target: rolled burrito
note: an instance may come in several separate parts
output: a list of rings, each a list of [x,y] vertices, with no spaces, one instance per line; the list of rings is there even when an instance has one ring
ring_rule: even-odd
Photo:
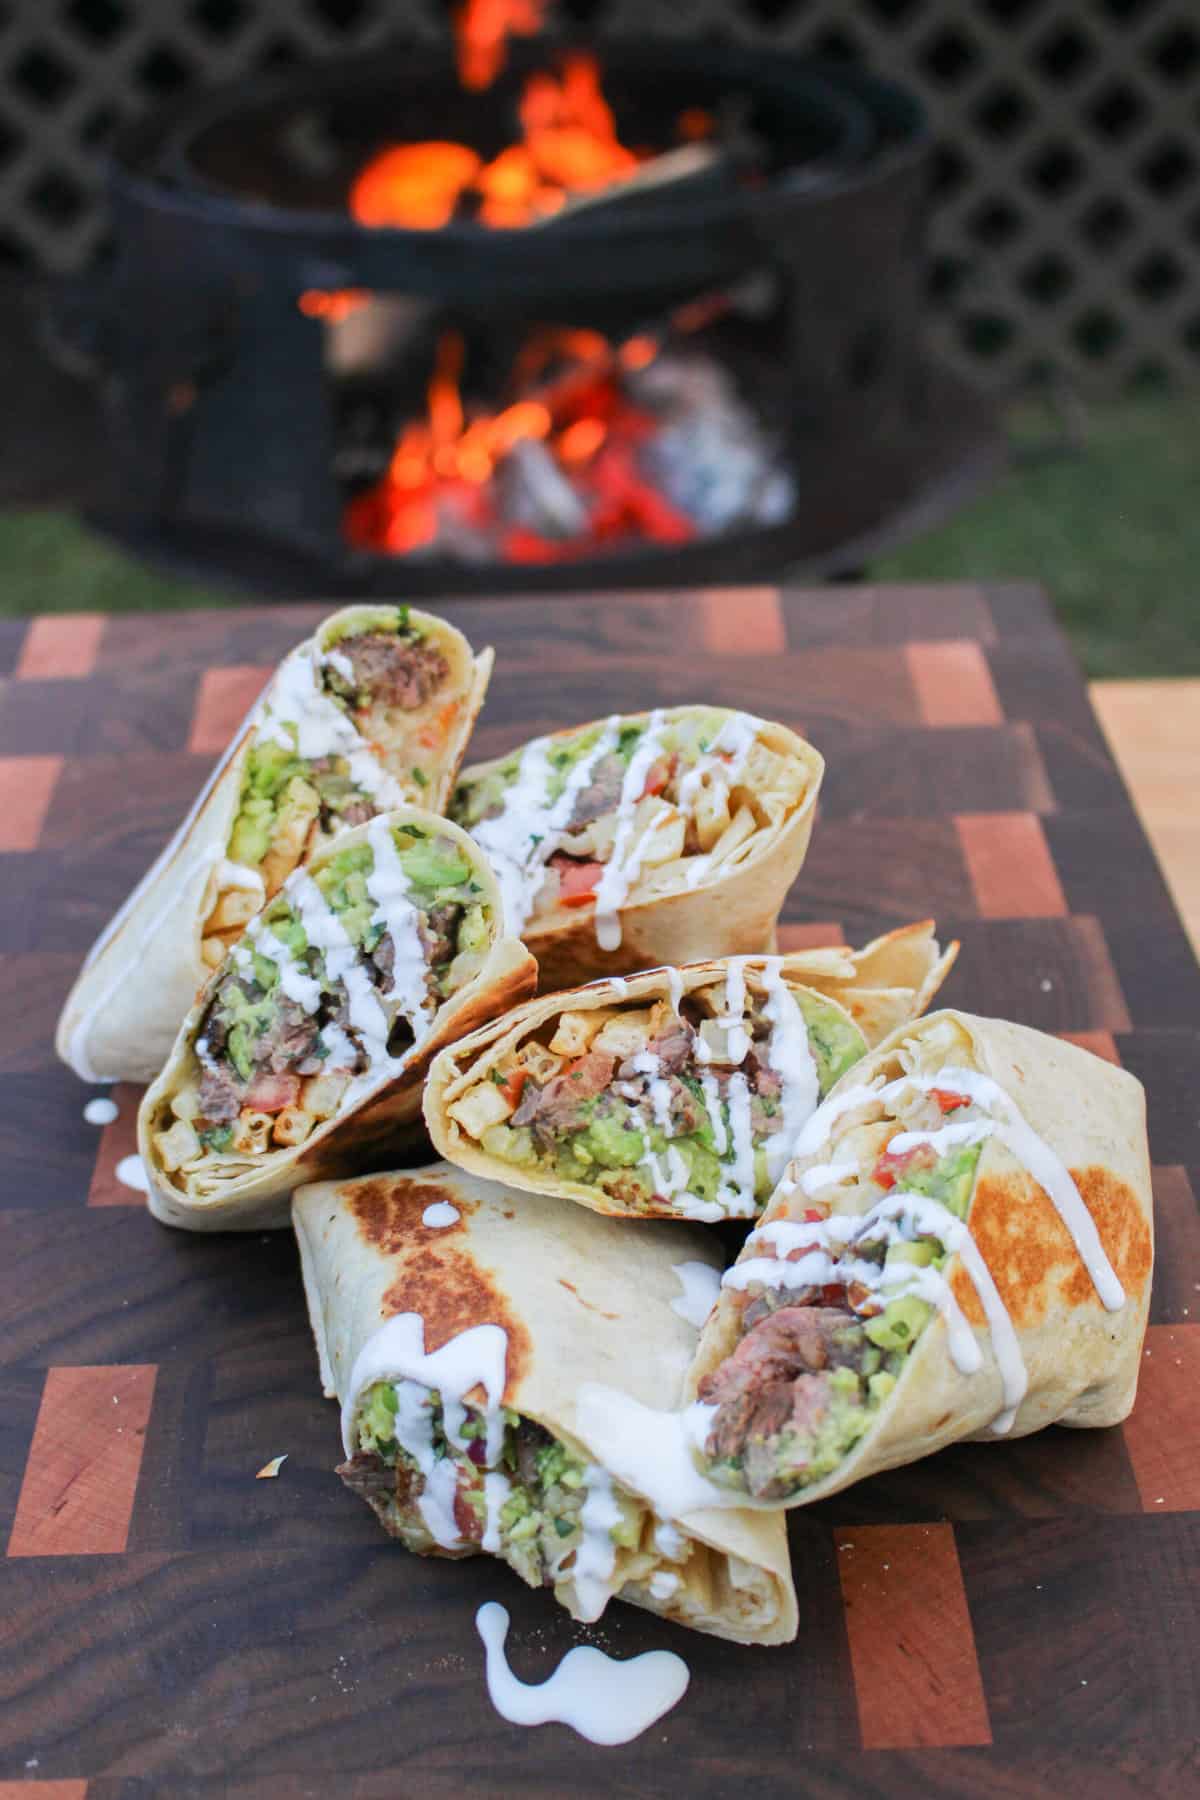
[[[197,1230],[254,1228],[288,1223],[287,1196],[301,1181],[395,1161],[395,1131],[419,1119],[422,1082],[434,1052],[532,991],[537,967],[520,940],[504,936],[502,905],[494,877],[479,849],[457,827],[414,808],[399,808],[351,830],[291,875],[215,971],[185,1021],[162,1072],[146,1093],[139,1114],[139,1145],[150,1184],[150,1209],[165,1222]]]
[[[467,769],[456,787],[450,813],[485,849],[499,873],[510,923],[537,955],[542,989],[561,989],[592,977],[705,957],[770,950],[780,908],[806,854],[825,763],[815,749],[784,727],[720,707],[689,705],[600,721],[542,738],[500,760]]]
[[[688,1433],[709,1480],[760,1501],[789,1504],[819,1499],[877,1471],[908,1462],[961,1439],[1018,1437],[1048,1425],[1109,1426],[1125,1418],[1134,1402],[1149,1302],[1153,1254],[1151,1191],[1142,1088],[1134,1077],[1080,1049],[1014,1024],[944,1010],[894,1033],[835,1088],[798,1136],[795,1159],[725,1283],[704,1332],[690,1384],[699,1397],[688,1411]]]
[[[654,1225],[632,1234],[610,1221],[528,1197],[439,1164],[417,1171],[304,1187],[294,1196],[293,1217],[324,1389],[341,1401],[345,1484],[369,1503],[387,1531],[416,1553],[460,1557],[483,1552],[498,1556],[532,1587],[548,1587],[575,1618],[590,1621],[616,1596],[686,1625],[740,1642],[779,1643],[794,1637],[798,1620],[782,1513],[719,1509],[675,1518],[658,1517],[633,1480],[617,1482],[594,1456],[578,1420],[577,1395],[586,1382],[599,1382],[635,1402],[678,1405],[697,1330],[683,1315],[685,1283],[716,1287],[720,1253],[706,1233]]]
[[[714,1220],[754,1217],[765,1204],[791,1153],[796,1134],[836,1081],[894,1026],[926,1007],[954,960],[957,944],[941,952],[928,921],[889,934],[857,952],[835,947],[770,958],[727,958],[602,980],[564,994],[541,996],[449,1047],[434,1062],[425,1095],[425,1119],[437,1151],[460,1166],[533,1192],[562,1195],[602,1213]]]
[[[335,613],[284,659],[174,836],[94,945],[64,1007],[55,1036],[58,1053],[83,1080],[149,1080],[158,1072],[197,990],[290,872],[320,850],[336,832],[405,802],[442,813],[490,678],[492,650],[474,655],[465,637],[446,622],[403,606],[353,605]]]

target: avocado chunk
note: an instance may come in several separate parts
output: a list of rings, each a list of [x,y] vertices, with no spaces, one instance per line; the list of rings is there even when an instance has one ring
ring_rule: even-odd
[[[905,1294],[890,1301],[881,1314],[866,1322],[864,1330],[871,1342],[884,1350],[905,1350],[915,1341],[933,1313],[933,1306],[915,1295]]]

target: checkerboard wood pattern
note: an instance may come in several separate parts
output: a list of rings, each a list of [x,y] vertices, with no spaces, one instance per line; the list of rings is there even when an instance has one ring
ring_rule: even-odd
[[[433,1563],[402,1554],[330,1473],[339,1450],[336,1414],[319,1396],[292,1242],[283,1234],[214,1240],[165,1232],[114,1173],[132,1141],[135,1090],[118,1090],[119,1121],[99,1131],[82,1120],[85,1090],[52,1057],[52,1024],[82,953],[178,819],[275,659],[321,616],[312,606],[0,625],[0,946],[5,996],[1,1138],[0,1632],[0,1800],[130,1796],[655,1793],[800,1792],[824,1795],[1177,1795],[1200,1788],[1196,1571],[1200,1558],[1200,974],[1044,599],[1033,589],[947,586],[450,604],[444,612],[499,660],[472,755],[492,756],[535,733],[607,712],[706,697],[787,721],[813,738],[830,766],[811,854],[784,911],[783,945],[853,940],[930,912],[964,944],[946,999],[1058,1032],[1128,1066],[1147,1082],[1159,1221],[1158,1278],[1139,1406],[1125,1429],[960,1447],[791,1516],[802,1635],[790,1649],[747,1652],[668,1628],[618,1604],[587,1634],[492,1562]],[[539,1680],[582,1634],[623,1655],[671,1642],[694,1672],[684,1704],[630,1747],[595,1751],[558,1726],[527,1733],[503,1724],[487,1702],[472,1612],[488,1596],[510,1606],[517,1672]],[[255,1470],[286,1450],[281,1477],[256,1483]]]

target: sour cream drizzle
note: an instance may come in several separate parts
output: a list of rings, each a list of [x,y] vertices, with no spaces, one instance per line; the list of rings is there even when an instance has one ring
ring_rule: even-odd
[[[683,1291],[670,1302],[672,1311],[699,1330],[703,1328],[708,1316],[720,1293],[721,1281],[720,1271],[704,1261],[692,1260],[672,1266],[672,1271],[678,1279]]]
[[[640,870],[648,830],[636,843],[632,843],[635,810],[643,794],[650,770],[663,751],[661,737],[665,716],[662,709],[654,709],[625,771],[617,810],[615,836],[611,856],[596,887],[595,918],[596,939],[600,948],[610,952],[619,948],[622,938],[619,911]]]
[[[558,846],[559,836],[569,824],[577,795],[586,787],[600,761],[617,747],[621,715],[610,715],[595,742],[569,770],[563,790],[552,804],[548,793],[555,772],[549,758],[554,739],[545,737],[532,741],[522,752],[515,778],[505,790],[501,814],[472,826],[471,835],[489,855],[500,883],[508,929],[518,934],[528,920],[544,878],[544,864]]]
[[[729,790],[735,785],[763,722],[753,715],[735,711],[725,719],[711,747],[711,753],[685,775],[679,785],[680,807],[686,812],[692,810],[705,777],[711,778]],[[688,874],[686,885],[690,889],[700,885],[710,872],[713,858],[710,852],[696,858]],[[733,751],[733,760],[728,764],[714,753],[720,750]]]
[[[233,952],[233,960],[238,967],[245,969],[251,965],[252,958],[246,944],[276,965],[280,989],[285,996],[301,1006],[310,1016],[320,1005],[322,986],[320,980],[306,971],[294,957],[290,949],[261,918],[257,916],[247,928],[244,940]]]
[[[468,1445],[461,1435],[466,1416],[464,1397],[477,1386],[485,1390],[485,1462],[498,1462],[503,1442],[504,1423],[501,1409],[506,1378],[507,1332],[491,1323],[468,1328],[427,1356],[424,1347],[424,1321],[418,1313],[404,1313],[389,1318],[365,1343],[354,1362],[342,1411],[342,1438],[348,1456],[355,1454],[358,1407],[367,1390],[377,1381],[392,1381],[399,1404],[395,1420],[396,1442],[413,1458],[426,1481],[417,1505],[430,1533],[443,1549],[466,1546],[454,1516],[457,1475],[453,1458],[434,1456],[430,1391],[437,1390],[441,1397],[443,1430],[448,1441],[459,1450]]]
[[[592,1646],[577,1646],[569,1651],[550,1678],[538,1686],[523,1683],[513,1674],[503,1653],[510,1617],[502,1605],[489,1601],[479,1608],[475,1621],[486,1651],[486,1672],[489,1695],[498,1713],[512,1724],[531,1726],[553,1722],[566,1724],[594,1744],[609,1746],[630,1742],[678,1703],[686,1691],[690,1677],[686,1663],[672,1652],[657,1650],[620,1662]]]
[[[327,756],[345,757],[353,783],[383,808],[403,803],[406,797],[402,788],[372,752],[347,713],[324,691],[319,674],[321,655],[314,643],[308,647],[308,655],[286,659],[264,700],[257,734],[262,741],[274,741],[311,762]]]
[[[1063,1222],[1106,1310],[1119,1311],[1125,1303],[1125,1292],[1105,1252],[1094,1221],[1071,1175],[1053,1149],[1031,1129],[1006,1091],[990,1077],[971,1068],[945,1067],[929,1078],[906,1074],[883,1086],[855,1086],[824,1101],[798,1135],[792,1152],[797,1159],[815,1154],[829,1141],[838,1118],[862,1104],[894,1101],[908,1092],[928,1093],[937,1088],[963,1094],[990,1115],[990,1131],[1020,1161],[1046,1193]],[[901,1134],[892,1143],[912,1141],[918,1134]],[[966,1123],[961,1127],[942,1127],[943,1131],[966,1131]],[[950,1141],[972,1141],[961,1137]]]
[[[393,943],[394,959],[389,994],[395,998],[403,1014],[412,1022],[416,1039],[429,1029],[433,1012],[427,988],[428,965],[419,932],[418,910],[409,897],[411,887],[387,820],[379,816],[369,823],[367,833],[375,864],[365,880],[368,893],[377,904],[371,923],[382,925]]]
[[[772,1025],[767,1054],[768,1064],[780,1076],[780,1127],[765,1142],[768,1177],[773,1187],[791,1156],[794,1137],[819,1104],[820,1092],[818,1071],[809,1042],[808,1030],[802,1011],[783,978],[781,959],[772,956],[764,962],[763,979],[768,998],[765,1015]]]
[[[943,1274],[931,1267],[900,1263],[881,1265],[855,1254],[859,1245],[882,1240],[888,1245],[904,1239],[903,1225],[920,1236],[937,1237],[948,1251],[958,1255],[975,1288],[991,1333],[993,1350],[1002,1381],[1004,1409],[991,1426],[996,1433],[1008,1431],[1027,1388],[1027,1374],[1014,1327],[988,1267],[965,1223],[931,1197],[896,1189],[862,1215],[835,1215],[823,1221],[804,1222],[781,1219],[762,1225],[750,1240],[770,1243],[779,1254],[774,1258],[753,1257],[736,1265],[724,1276],[722,1286],[741,1291],[754,1284],[775,1289],[857,1283],[886,1301],[913,1293],[937,1308],[946,1321],[951,1359],[962,1374],[976,1374],[982,1365],[981,1349]]]
[[[253,893],[260,905],[265,903],[266,895],[265,883],[259,871],[223,857],[217,864],[215,872],[218,892],[229,890],[241,890]]]
[[[621,1523],[623,1515],[615,1496],[611,1478],[599,1464],[589,1462],[584,1473],[585,1497],[579,1516],[581,1534],[570,1576],[577,1597],[582,1622],[593,1622],[601,1616],[612,1593],[616,1558],[616,1546],[611,1533]]]
[[[368,1065],[359,1081],[366,1085],[378,1065],[391,1063],[387,1047],[389,1028],[386,1013],[354,946],[343,925],[309,874],[304,870],[289,878],[285,891],[296,910],[308,940],[322,955],[329,983],[341,982],[347,994],[349,1020]]]

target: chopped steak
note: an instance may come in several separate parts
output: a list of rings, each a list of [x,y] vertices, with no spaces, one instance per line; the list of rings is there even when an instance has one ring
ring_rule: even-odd
[[[535,1488],[538,1483],[537,1458],[540,1451],[554,1442],[553,1436],[535,1422],[522,1417],[515,1433],[515,1442],[518,1478],[526,1487]]]
[[[379,1509],[394,1501],[402,1505],[409,1497],[415,1487],[419,1490],[424,1484],[418,1473],[401,1460],[394,1466],[387,1466],[377,1454],[360,1452],[338,1467],[336,1472],[348,1488]]]
[[[718,1407],[711,1424],[706,1453],[718,1460],[742,1459],[748,1489],[762,1499],[776,1496],[776,1458],[772,1443],[785,1431],[805,1439],[815,1432],[829,1405],[828,1371],[835,1367],[857,1367],[866,1343],[861,1328],[846,1312],[833,1308],[790,1305],[766,1315],[746,1334],[730,1357],[700,1383],[699,1398]]]
[[[392,988],[394,976],[395,952],[394,942],[388,933],[384,932],[370,956],[371,969],[368,971],[376,985],[386,994]]]
[[[449,961],[454,956],[458,922],[461,910],[456,902],[449,902],[435,906],[426,914],[422,915],[419,925],[419,934],[429,964],[435,966]]]
[[[198,1098],[200,1115],[205,1119],[218,1124],[231,1121],[238,1116],[242,1102],[241,1089],[233,1076],[224,1069],[206,1070],[201,1081]]]
[[[678,1075],[692,1057],[695,1039],[695,1034],[683,1019],[674,1022],[670,1029],[661,1036],[651,1041],[648,1048],[659,1060],[663,1075]]]
[[[615,809],[620,800],[625,773],[625,763],[616,753],[611,753],[602,759],[593,771],[589,783],[577,794],[567,826],[567,830],[578,830]]]
[[[582,1125],[580,1107],[601,1093],[612,1079],[616,1059],[604,1053],[593,1051],[583,1056],[574,1066],[555,1076],[543,1088],[531,1081],[525,1084],[520,1105],[511,1120],[514,1126],[529,1124],[539,1141],[551,1143]]]
[[[298,1002],[281,995],[277,1003],[277,1016],[255,1045],[254,1055],[256,1064],[264,1065],[274,1072],[283,1072],[313,1053],[319,1037],[319,1027],[316,1016],[305,1012]]]
[[[448,661],[439,650],[423,642],[384,632],[371,632],[343,640],[338,647],[351,661],[358,691],[366,690],[373,701],[408,711],[415,710],[426,703],[444,683],[450,673]]]

